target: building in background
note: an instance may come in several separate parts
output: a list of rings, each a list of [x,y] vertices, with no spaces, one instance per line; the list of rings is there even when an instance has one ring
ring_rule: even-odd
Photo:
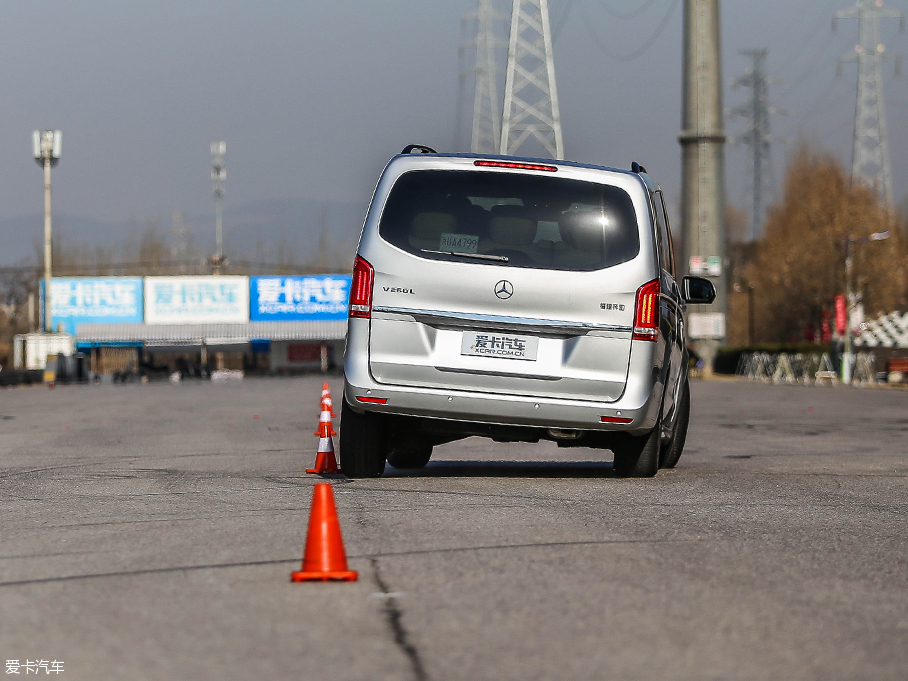
[[[215,352],[224,368],[271,372],[325,370],[342,363],[351,275],[233,276],[197,276],[101,277],[71,277],[52,280],[50,302],[52,324],[70,341],[61,344],[87,356],[93,373],[128,372],[166,375],[176,370],[189,375],[205,375]],[[48,355],[29,338],[37,333],[16,336],[17,368],[43,369]]]

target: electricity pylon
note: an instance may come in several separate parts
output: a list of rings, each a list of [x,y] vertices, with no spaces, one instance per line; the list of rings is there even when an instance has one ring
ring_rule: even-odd
[[[733,87],[746,87],[751,89],[751,96],[748,103],[731,109],[731,115],[744,117],[750,121],[747,131],[734,140],[749,146],[752,156],[752,207],[750,241],[754,241],[759,238],[764,215],[765,203],[764,198],[771,196],[775,189],[775,185],[771,151],[771,143],[778,140],[770,133],[770,114],[782,112],[769,104],[768,86],[772,82],[766,71],[767,49],[760,50],[740,50],[739,53],[752,59],[752,66],[747,69],[745,75],[732,80]]]
[[[500,154],[515,155],[524,143],[531,139],[539,143],[550,158],[563,159],[563,142],[552,51],[552,43],[547,0],[513,0],[500,145]]]
[[[840,62],[856,62],[858,66],[858,80],[852,162],[852,181],[862,181],[877,191],[888,207],[892,207],[892,188],[891,169],[886,129],[882,72],[882,62],[893,58],[884,55],[885,48],[879,38],[879,18],[899,18],[904,31],[904,16],[901,12],[883,9],[883,0],[858,0],[856,7],[836,12],[833,23],[834,30],[837,20],[857,18],[859,22],[859,41],[853,52],[840,58]]]
[[[507,16],[497,11],[492,0],[479,0],[476,11],[466,16],[464,20],[476,20],[477,29],[475,42],[466,44],[475,47],[475,63],[473,71],[475,82],[471,140],[470,149],[472,153],[495,153],[499,152],[501,117],[500,111],[501,97],[498,82],[499,67],[496,53],[499,48],[507,47],[508,42],[497,36],[495,29],[497,22],[505,20]]]

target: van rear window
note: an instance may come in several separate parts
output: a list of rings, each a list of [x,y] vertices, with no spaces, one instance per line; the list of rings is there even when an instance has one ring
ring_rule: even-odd
[[[396,246],[420,257],[534,268],[575,271],[593,271],[631,260],[638,254],[640,245],[635,211],[630,196],[623,190],[613,186],[556,177],[494,172],[425,170],[408,172],[399,177],[388,197],[379,226],[380,237]]]

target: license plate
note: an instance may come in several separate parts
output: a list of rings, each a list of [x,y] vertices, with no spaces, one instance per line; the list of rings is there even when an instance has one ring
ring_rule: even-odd
[[[478,356],[535,361],[537,357],[538,338],[504,333],[485,333],[463,332],[461,350],[461,355]]]

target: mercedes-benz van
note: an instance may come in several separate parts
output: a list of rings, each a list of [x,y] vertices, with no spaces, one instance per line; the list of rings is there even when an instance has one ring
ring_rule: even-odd
[[[559,446],[607,448],[613,452],[616,476],[649,476],[676,463],[684,445],[689,415],[688,361],[683,314],[686,303],[711,303],[716,293],[709,279],[676,276],[670,228],[662,193],[637,163],[628,171],[563,161],[440,153],[413,144],[388,163],[377,185],[358,246],[351,289],[339,451],[342,471],[350,477],[379,476],[387,463],[401,468],[425,467],[436,445],[473,435],[499,441],[555,440]]]

